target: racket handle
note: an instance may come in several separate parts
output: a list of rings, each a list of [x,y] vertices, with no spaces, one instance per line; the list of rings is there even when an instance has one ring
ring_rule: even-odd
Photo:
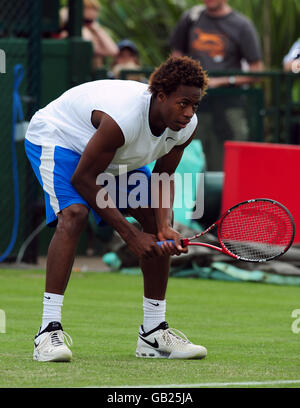
[[[172,243],[174,246],[175,244],[174,240],[167,240],[165,241],[158,241],[157,243],[160,247],[163,243],[167,242],[168,243]],[[181,242],[182,247],[185,247],[189,241],[188,239],[182,239]]]
[[[183,248],[184,247],[188,246],[188,245],[190,242],[188,238],[185,238],[181,240],[181,244]]]
[[[168,243],[172,243],[174,246],[175,244],[174,240],[166,240],[164,241],[157,241],[157,244],[160,246],[166,242]]]

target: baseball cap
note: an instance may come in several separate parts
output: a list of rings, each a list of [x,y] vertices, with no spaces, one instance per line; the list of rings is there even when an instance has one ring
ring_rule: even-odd
[[[138,50],[136,46],[131,40],[127,39],[122,39],[117,45],[120,51],[121,50],[125,48],[128,48],[132,50],[135,54],[138,54]]]

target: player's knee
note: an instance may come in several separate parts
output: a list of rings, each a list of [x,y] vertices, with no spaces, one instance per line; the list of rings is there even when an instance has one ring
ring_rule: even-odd
[[[142,221],[140,221],[144,232],[150,233],[153,234],[157,234],[157,228],[155,215],[153,210],[149,212],[147,212],[147,215],[143,217]],[[174,221],[174,213],[172,209],[171,224],[172,228],[173,227]]]
[[[143,219],[141,223],[143,231],[148,233],[155,234],[157,233],[157,229],[155,217],[154,212],[149,212]]]
[[[78,204],[74,204],[62,210],[59,216],[58,221],[58,228],[63,228],[65,232],[71,235],[81,233],[83,229],[86,225],[88,220],[88,216],[89,210],[83,205]]]

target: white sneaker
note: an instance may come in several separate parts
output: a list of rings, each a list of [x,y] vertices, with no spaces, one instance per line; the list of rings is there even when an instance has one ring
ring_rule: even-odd
[[[70,336],[65,332],[64,332],[60,322],[55,321],[48,324],[46,328],[35,336],[34,344],[34,348],[33,359],[37,361],[48,362],[66,362],[71,361],[72,353],[68,347],[72,345],[72,340]],[[67,344],[65,344],[65,339]]]
[[[140,328],[137,344],[136,357],[153,358],[185,359],[201,359],[206,357],[207,351],[205,347],[191,343],[184,334],[177,330],[169,328],[167,322],[162,322],[160,325],[147,333],[145,333],[142,325]]]

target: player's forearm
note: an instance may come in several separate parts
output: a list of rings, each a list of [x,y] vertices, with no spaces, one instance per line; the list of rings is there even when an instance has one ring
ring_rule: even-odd
[[[128,238],[133,236],[137,230],[133,225],[129,223],[116,206],[114,202],[104,188],[100,187],[96,195],[96,199],[92,206],[96,212],[100,215],[100,217],[115,229],[126,242]]]
[[[133,225],[129,223],[126,219],[116,207],[114,202],[110,196],[103,187],[91,185],[88,181],[84,181],[77,178],[72,178],[71,182],[74,187],[79,193],[105,222],[114,228],[120,235],[125,241],[134,236],[138,231]]]

